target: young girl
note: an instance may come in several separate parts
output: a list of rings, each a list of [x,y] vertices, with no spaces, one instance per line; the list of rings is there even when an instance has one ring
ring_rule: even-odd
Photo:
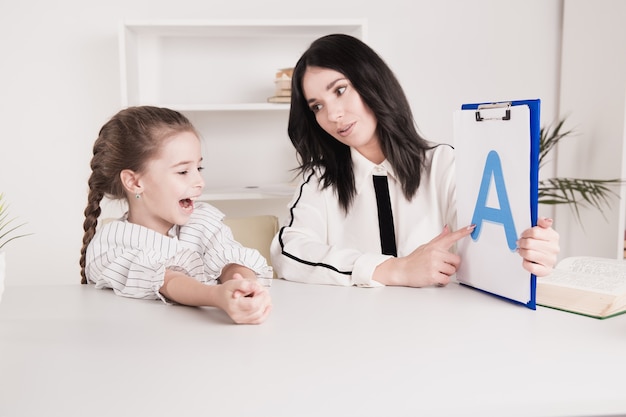
[[[455,231],[456,216],[454,150],[450,146],[428,142],[419,135],[405,94],[391,70],[373,50],[356,38],[346,35],[329,35],[314,41],[295,66],[292,81],[292,94],[288,133],[299,157],[303,180],[290,206],[290,218],[271,244],[272,264],[280,277],[303,282],[363,286],[395,285],[417,287],[447,284],[462,260],[451,249],[458,240],[469,235],[474,228],[467,226]],[[551,271],[559,251],[558,234],[551,228],[552,220],[541,218],[537,226],[522,232],[518,244],[523,266],[530,272],[542,277]],[[393,215],[386,232],[379,228],[379,213],[389,212]],[[376,196],[376,187],[389,188],[389,203],[380,203]]]
[[[222,309],[237,323],[262,323],[271,311],[270,292],[259,282],[264,280],[269,285],[273,272],[259,252],[245,247],[235,241],[229,228],[222,222],[223,214],[209,204],[196,202],[203,190],[201,145],[197,132],[187,118],[178,112],[164,108],[144,106],[123,109],[103,126],[94,145],[87,207],[85,213],[83,246],[80,259],[82,283],[95,283],[96,288],[112,288],[116,294],[134,298],[157,299],[195,306],[214,306]],[[114,199],[127,199],[128,211],[121,219],[106,224],[96,232],[98,216],[101,212],[100,203],[104,196]]]

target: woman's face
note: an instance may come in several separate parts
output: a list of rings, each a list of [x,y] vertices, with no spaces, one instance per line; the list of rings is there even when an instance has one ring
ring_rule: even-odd
[[[360,95],[353,87],[350,81],[343,74],[331,69],[319,67],[307,67],[302,80],[303,94],[319,125],[329,134],[337,140],[346,145],[354,148],[371,161],[375,163],[380,163],[385,159],[376,132],[377,120],[373,112],[362,100]]]

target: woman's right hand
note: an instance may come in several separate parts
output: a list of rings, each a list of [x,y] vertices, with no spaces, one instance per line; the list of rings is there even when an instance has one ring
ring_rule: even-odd
[[[460,256],[450,252],[450,248],[459,240],[470,235],[476,226],[471,225],[453,232],[452,233],[446,225],[440,234],[429,242],[417,248],[407,256],[389,259],[378,266],[374,273],[373,279],[385,285],[408,286],[408,287],[445,286],[450,282],[450,276],[456,273],[461,261]]]

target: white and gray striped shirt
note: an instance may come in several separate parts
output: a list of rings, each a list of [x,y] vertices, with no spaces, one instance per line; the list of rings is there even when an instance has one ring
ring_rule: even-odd
[[[112,288],[116,294],[134,298],[167,300],[158,292],[164,282],[164,276],[166,269],[181,271],[203,283],[211,285],[217,284],[222,270],[227,264],[239,264],[254,270],[263,285],[270,285],[274,273],[265,258],[256,250],[244,247],[235,240],[229,227],[223,223],[224,214],[214,207],[206,203],[196,203],[195,209],[189,220],[185,225],[173,227],[166,236],[145,227],[128,222],[125,215],[120,219],[106,224],[97,232],[87,248],[85,270],[88,281],[95,283],[96,288]]]

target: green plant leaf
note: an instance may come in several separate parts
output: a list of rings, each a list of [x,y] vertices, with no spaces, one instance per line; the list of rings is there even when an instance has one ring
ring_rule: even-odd
[[[26,234],[16,235],[12,235],[16,230],[24,226],[27,223],[24,223],[13,226],[14,222],[17,218],[8,218],[9,215],[8,210],[8,206],[5,202],[5,197],[4,193],[0,193],[0,249],[13,240],[27,236],[32,235],[32,233]]]
[[[603,207],[608,207],[611,198],[619,196],[612,188],[621,185],[624,181],[620,179],[599,180],[591,179],[567,178],[550,178],[539,182],[538,200],[540,204],[552,205],[563,204],[569,204],[580,223],[580,207],[593,207],[599,210],[604,217]]]
[[[610,200],[619,195],[613,190],[625,182],[621,179],[585,179],[577,178],[557,177],[539,181],[538,188],[538,204],[552,205],[565,204],[569,205],[575,215],[578,222],[582,225],[580,214],[580,207],[593,207],[600,211],[605,219],[607,219],[602,208],[609,206]],[[576,133],[573,129],[563,130],[567,117],[563,117],[556,124],[541,128],[540,135],[539,168],[546,163],[549,154],[561,140],[572,136]]]
[[[547,161],[547,156],[562,139],[573,136],[576,132],[572,129],[562,132],[563,126],[567,118],[563,118],[554,125],[550,125],[546,127],[541,128],[540,133],[540,141],[539,164],[540,169]]]

